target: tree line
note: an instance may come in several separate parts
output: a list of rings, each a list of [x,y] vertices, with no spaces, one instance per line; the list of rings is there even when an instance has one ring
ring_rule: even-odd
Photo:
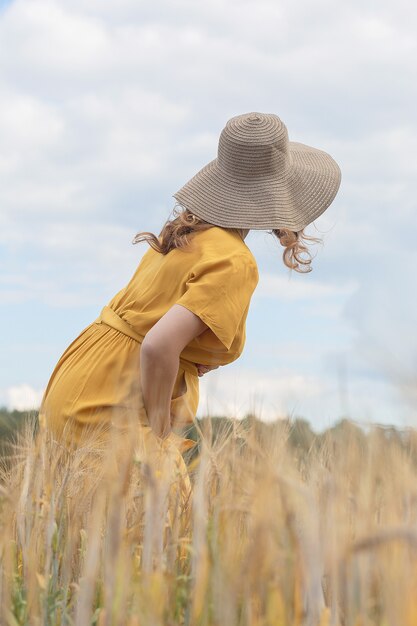
[[[213,441],[230,436],[241,437],[243,442],[246,432],[250,431],[258,442],[266,446],[275,438],[284,438],[301,462],[306,461],[309,455],[325,450],[334,453],[352,441],[365,447],[369,435],[359,423],[344,417],[322,432],[315,432],[308,421],[300,417],[283,419],[267,422],[260,420],[254,415],[249,414],[244,418],[239,420],[221,416],[216,416],[197,418],[193,424],[182,429],[182,435],[198,442],[202,434],[205,438],[209,437]],[[0,457],[10,456],[22,428],[29,423],[34,432],[37,428],[37,412],[11,411],[0,407]],[[393,426],[386,426],[375,423],[368,431],[388,439],[399,448],[417,459],[417,431],[412,428],[399,429]],[[184,455],[190,460],[198,453],[198,445]]]

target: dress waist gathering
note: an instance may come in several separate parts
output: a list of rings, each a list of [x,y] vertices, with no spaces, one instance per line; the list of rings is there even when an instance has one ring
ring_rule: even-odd
[[[141,344],[145,336],[138,333],[122,318],[110,307],[106,304],[103,308],[99,316],[94,323],[99,324],[104,324],[112,328],[133,339]],[[196,364],[184,358],[180,357],[179,360],[182,367],[187,372],[198,377],[198,370]]]

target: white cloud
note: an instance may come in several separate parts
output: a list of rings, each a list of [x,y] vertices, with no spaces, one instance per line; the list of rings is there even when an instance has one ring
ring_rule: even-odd
[[[43,1],[34,0],[29,2],[23,0],[16,0],[3,17],[4,28],[2,34],[3,45],[7,46],[13,54],[8,57],[9,63],[23,64],[29,60],[34,71],[40,68],[66,74],[81,73],[85,75],[100,68],[102,64],[102,58],[108,49],[105,26],[93,17],[77,14],[59,5],[59,3],[47,0]]]
[[[331,284],[325,284],[305,276],[292,276],[288,278],[275,274],[263,273],[260,278],[254,297],[261,298],[265,297],[270,298],[274,298],[286,301],[289,300],[302,300],[307,299],[311,301],[327,298],[338,297],[346,298],[352,294],[358,287],[358,281],[350,281],[343,285]]]
[[[251,369],[223,367],[204,376],[200,380],[200,401],[199,414],[226,415],[240,418],[252,410],[262,419],[269,420],[284,417],[291,413],[301,400],[310,400],[320,395],[325,387],[325,383],[314,375],[306,376],[289,371],[281,370],[271,371],[267,373]]]
[[[44,390],[37,390],[27,384],[20,384],[22,385],[13,386],[7,389],[3,395],[6,397],[6,405],[9,410],[14,410],[25,411],[36,410],[39,408],[42,398]]]
[[[145,244],[133,246],[131,242],[135,232],[122,226],[105,224],[97,224],[89,228],[70,222],[51,223],[42,229],[35,225],[30,234],[27,230],[20,233],[9,224],[2,232],[0,240],[18,245],[31,250],[31,261],[17,269],[13,264],[1,266],[0,285],[3,304],[20,303],[27,301],[38,301],[53,307],[71,307],[99,303],[101,299],[106,300],[125,283],[129,280],[147,247]]]
[[[364,376],[362,373],[337,368],[337,358],[326,376],[321,372],[306,374],[300,372],[300,368],[276,368],[267,372],[261,372],[254,368],[225,366],[204,375],[200,380],[200,402],[198,415],[224,415],[240,418],[251,412],[261,419],[268,421],[285,417],[308,417],[317,430],[325,429],[337,420],[347,415],[363,424],[375,422],[386,424],[412,425],[417,417],[416,407],[406,406],[399,401],[401,399],[395,388],[388,386],[382,378]]]
[[[417,256],[415,252],[406,249],[397,252],[397,263],[393,263],[391,256],[387,255],[379,261],[372,274],[364,274],[361,287],[349,300],[344,311],[344,316],[352,325],[355,330],[353,349],[377,371],[385,375],[389,384],[396,388],[402,400],[406,400],[410,407],[417,408],[417,337],[415,331],[415,322],[417,318],[417,303],[413,287],[415,280],[415,267]],[[411,291],[407,291],[407,286],[411,286]]]

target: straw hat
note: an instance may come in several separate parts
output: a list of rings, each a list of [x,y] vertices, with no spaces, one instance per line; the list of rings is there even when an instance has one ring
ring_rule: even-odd
[[[196,173],[174,196],[179,204],[207,222],[223,227],[265,230],[283,228],[299,231],[323,213],[333,200],[339,188],[341,177],[340,168],[330,155],[318,149],[296,142],[289,142],[286,125],[274,114],[251,112],[230,118],[221,133],[218,146],[218,156]]]

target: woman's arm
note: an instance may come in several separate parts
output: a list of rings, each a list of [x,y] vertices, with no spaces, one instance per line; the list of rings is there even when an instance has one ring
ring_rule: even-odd
[[[146,335],[141,345],[140,362],[141,385],[145,409],[151,426],[157,436],[165,438],[171,432],[170,418],[170,402],[179,366],[179,358],[180,354],[187,344],[207,329],[208,327],[199,317],[184,307],[176,304],[154,325]]]

